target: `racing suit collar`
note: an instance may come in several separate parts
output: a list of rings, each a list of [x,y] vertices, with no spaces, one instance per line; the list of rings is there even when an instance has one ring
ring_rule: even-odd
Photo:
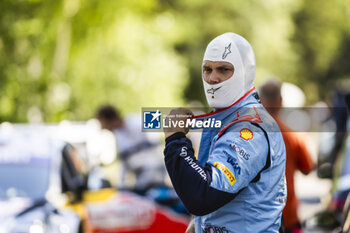
[[[255,87],[253,87],[239,99],[231,105],[228,107],[211,112],[207,114],[198,115],[193,117],[193,118],[200,119],[211,118],[215,118],[217,117],[219,113],[227,112],[228,114],[232,112],[231,111],[225,111],[234,107],[236,109],[240,107],[240,103],[252,93],[255,91]],[[224,115],[226,115],[225,113]]]

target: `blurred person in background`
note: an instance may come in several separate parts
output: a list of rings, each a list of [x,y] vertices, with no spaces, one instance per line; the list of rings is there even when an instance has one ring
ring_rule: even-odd
[[[334,212],[336,216],[341,218],[347,198],[350,200],[350,139],[349,135],[350,127],[350,89],[345,83],[342,88],[337,88],[332,102],[333,103],[332,114],[330,120],[335,122],[336,128],[330,148],[325,159],[319,159],[318,170],[319,176],[323,178],[332,178],[333,182],[333,188],[332,199],[330,205],[330,210]],[[347,206],[350,206],[349,202]]]
[[[127,174],[134,174],[136,179],[134,187],[131,187],[134,191],[140,194],[144,194],[148,190],[153,187],[164,186],[165,168],[160,155],[162,150],[159,150],[160,143],[158,141],[152,140],[144,133],[141,130],[141,120],[138,114],[133,115],[131,114],[124,118],[120,114],[112,105],[105,105],[98,109],[96,116],[100,123],[102,128],[110,131],[115,135],[117,143],[118,157],[121,160],[123,169],[121,179],[121,187],[117,188],[125,188],[125,182]]]
[[[340,159],[343,150],[346,143],[346,139],[348,134],[347,129],[348,120],[349,116],[349,111],[347,108],[347,103],[346,98],[350,95],[350,91],[347,89],[345,83],[344,85],[345,87],[336,89],[334,95],[332,99],[332,113],[328,121],[334,123],[336,128],[334,138],[331,144],[332,145],[330,150],[318,160],[318,174],[320,178],[324,178],[337,179],[336,171],[336,163]]]
[[[300,138],[298,134],[294,132],[286,125],[281,120],[279,114],[280,110],[282,107],[281,83],[276,80],[269,80],[261,86],[259,91],[259,95],[262,103],[273,117],[279,126],[282,133],[286,148],[286,169],[287,191],[287,202],[283,212],[285,223],[286,233],[295,233],[302,232],[297,212],[298,210],[298,201],[295,193],[294,184],[294,175],[297,170],[301,171],[305,175],[312,171],[314,167],[313,162],[309,154],[306,146],[302,138]]]

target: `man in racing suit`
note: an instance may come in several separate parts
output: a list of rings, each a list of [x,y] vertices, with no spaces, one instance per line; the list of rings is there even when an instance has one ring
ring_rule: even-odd
[[[203,62],[203,82],[208,104],[215,110],[211,113],[190,118],[199,121],[214,120],[221,120],[221,128],[204,128],[197,160],[194,155],[191,141],[185,136],[189,128],[178,126],[165,129],[166,145],[164,152],[166,166],[175,190],[190,213],[194,215],[194,227],[196,233],[215,232],[221,233],[232,232],[236,233],[249,232],[282,232],[282,211],[286,203],[285,166],[285,148],[282,136],[277,124],[262,106],[254,87],[255,65],[255,56],[250,44],[242,37],[233,33],[226,33],[219,36],[209,43],[205,52]],[[169,115],[178,116],[191,115],[190,111],[186,109],[173,109]],[[175,118],[180,121],[184,119]]]

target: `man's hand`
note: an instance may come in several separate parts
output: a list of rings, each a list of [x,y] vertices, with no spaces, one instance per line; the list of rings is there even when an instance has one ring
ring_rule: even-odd
[[[191,117],[193,116],[193,114],[191,110],[184,108],[177,108],[172,110],[171,111],[165,120],[167,128],[166,129],[163,125],[163,129],[165,134],[165,138],[169,137],[170,136],[175,133],[180,132],[187,134],[189,130],[189,127],[186,127],[186,120]]]

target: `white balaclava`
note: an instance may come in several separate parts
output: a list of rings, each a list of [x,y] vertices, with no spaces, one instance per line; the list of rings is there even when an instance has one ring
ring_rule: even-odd
[[[222,61],[231,63],[234,67],[234,74],[229,79],[217,84],[208,84],[203,78],[204,89],[207,100],[210,107],[218,109],[228,107],[234,103],[246,93],[254,86],[255,68],[255,56],[251,45],[241,36],[234,33],[226,33],[217,37],[210,42],[207,47],[204,56],[203,61]]]

